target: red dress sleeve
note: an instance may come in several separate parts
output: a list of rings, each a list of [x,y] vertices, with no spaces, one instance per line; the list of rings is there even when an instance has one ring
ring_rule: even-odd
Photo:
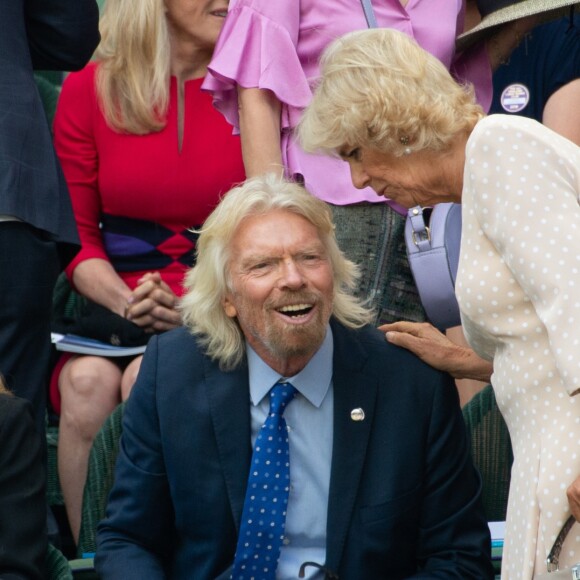
[[[64,81],[55,116],[54,124],[55,146],[68,186],[79,232],[82,247],[80,251],[67,267],[66,272],[70,279],[75,268],[82,261],[92,258],[108,259],[103,244],[98,224],[100,219],[101,205],[98,187],[98,172],[99,158],[95,140],[95,124],[98,111],[95,88],[95,80],[96,65],[90,64],[80,72],[70,74]]]

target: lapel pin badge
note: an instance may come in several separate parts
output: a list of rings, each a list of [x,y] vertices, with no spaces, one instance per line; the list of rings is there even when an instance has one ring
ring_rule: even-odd
[[[363,421],[365,418],[365,414],[363,409],[361,408],[356,408],[351,411],[351,420],[356,421]]]

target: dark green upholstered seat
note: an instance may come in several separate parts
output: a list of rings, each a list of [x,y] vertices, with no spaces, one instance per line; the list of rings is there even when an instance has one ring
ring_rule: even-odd
[[[57,464],[58,442],[58,435],[59,431],[57,426],[49,425],[46,432],[47,444],[47,501],[50,506],[60,506],[64,505],[64,501],[61,490]]]
[[[60,92],[60,88],[58,84],[52,82],[45,77],[38,73],[34,75],[34,76],[41,99],[50,127],[52,128],[52,125]]]
[[[104,517],[107,500],[114,478],[114,469],[119,447],[119,441],[122,430],[122,417],[124,409],[124,404],[120,404],[106,420],[94,440],[89,457],[87,479],[84,490],[81,525],[77,550],[78,557],[88,553],[94,553],[96,549],[96,532],[99,521]]]
[[[484,507],[488,521],[504,521],[505,519],[513,458],[511,443],[507,427],[497,405],[491,384],[487,386],[477,394],[463,408],[463,414],[471,439],[471,446],[473,459],[481,474],[483,482],[483,499]]]
[[[46,555],[44,577],[48,580],[72,580],[73,578],[72,572],[66,557],[56,547],[49,543]]]

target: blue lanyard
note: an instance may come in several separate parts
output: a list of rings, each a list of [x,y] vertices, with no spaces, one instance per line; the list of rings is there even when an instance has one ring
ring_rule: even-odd
[[[372,5],[372,0],[361,0],[361,2],[367,23],[369,28],[377,28],[377,23]]]

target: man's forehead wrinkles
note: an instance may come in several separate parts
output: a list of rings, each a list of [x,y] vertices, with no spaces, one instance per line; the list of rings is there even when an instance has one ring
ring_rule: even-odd
[[[274,247],[270,249],[266,248],[264,249],[256,248],[255,250],[247,249],[242,249],[240,257],[241,261],[252,261],[258,259],[273,259],[282,258],[287,255],[294,256],[312,252],[320,252],[325,251],[325,245],[319,240],[308,243],[304,243],[296,244],[295,247]]]

